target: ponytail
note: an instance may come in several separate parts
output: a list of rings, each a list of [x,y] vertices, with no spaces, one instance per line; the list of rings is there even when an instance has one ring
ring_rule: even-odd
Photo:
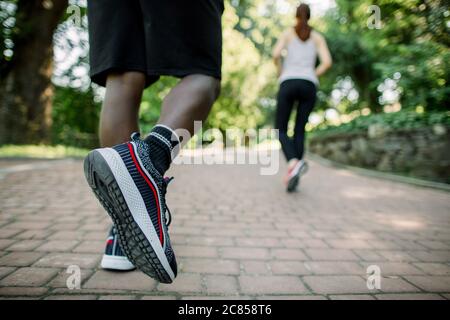
[[[305,40],[309,39],[310,35],[312,29],[308,23],[308,21],[310,18],[310,9],[308,5],[304,4],[300,4],[296,11],[297,23],[295,27],[295,30],[298,36],[302,41],[307,41]]]

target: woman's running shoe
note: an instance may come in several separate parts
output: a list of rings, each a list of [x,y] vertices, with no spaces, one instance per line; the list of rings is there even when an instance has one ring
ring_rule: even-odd
[[[305,174],[307,172],[308,168],[308,163],[303,160],[299,160],[294,166],[289,169],[286,177],[287,192],[292,192],[296,191],[300,181],[301,176]]]

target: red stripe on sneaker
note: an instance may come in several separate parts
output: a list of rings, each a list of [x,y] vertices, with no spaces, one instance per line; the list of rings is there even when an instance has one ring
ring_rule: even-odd
[[[132,159],[136,166],[140,174],[144,179],[148,185],[149,185],[153,192],[154,196],[156,200],[157,207],[159,231],[159,236],[161,244],[162,246],[163,244],[163,235],[161,223],[161,214],[159,202],[159,199],[155,188],[151,182],[141,168],[139,163],[136,158],[133,147],[131,143],[127,143]]]

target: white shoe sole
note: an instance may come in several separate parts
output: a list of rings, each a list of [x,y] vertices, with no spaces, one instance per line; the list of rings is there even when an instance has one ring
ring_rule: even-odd
[[[135,266],[129,261],[127,257],[123,256],[116,256],[108,255],[104,254],[101,261],[101,266],[103,269],[114,270],[119,270],[123,271],[134,270]]]

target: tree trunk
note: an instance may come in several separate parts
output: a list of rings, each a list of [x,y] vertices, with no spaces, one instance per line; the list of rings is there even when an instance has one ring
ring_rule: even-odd
[[[12,38],[14,42],[14,53],[12,59],[1,68],[0,93],[0,144],[12,143],[16,144],[33,143],[50,143],[51,113],[53,90],[51,79],[53,68],[53,34],[68,4],[68,0],[19,0],[17,6],[15,32]]]
[[[378,96],[379,94],[376,89],[371,86],[371,83],[373,83],[374,76],[373,75],[373,71],[371,68],[371,64],[364,64],[354,68],[352,71],[352,79],[354,80],[356,88],[358,89],[364,107],[368,107],[372,112],[377,113],[381,112],[382,108],[378,100]]]

